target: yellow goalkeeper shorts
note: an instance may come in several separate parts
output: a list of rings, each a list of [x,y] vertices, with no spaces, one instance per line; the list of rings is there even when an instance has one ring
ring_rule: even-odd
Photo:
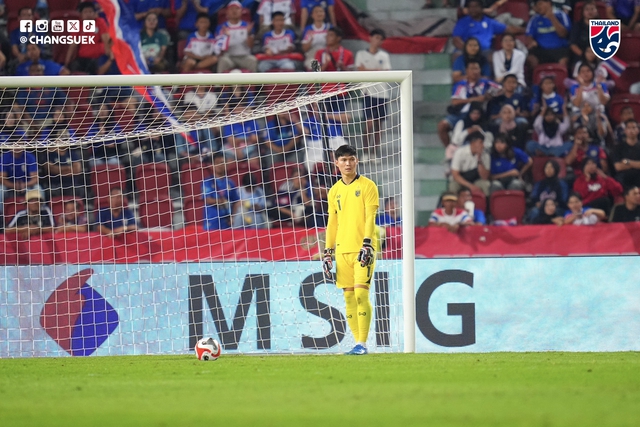
[[[358,253],[342,253],[340,254],[336,254],[336,286],[341,289],[354,287],[356,285],[370,285],[375,266],[375,262],[371,265],[363,268],[357,260]]]

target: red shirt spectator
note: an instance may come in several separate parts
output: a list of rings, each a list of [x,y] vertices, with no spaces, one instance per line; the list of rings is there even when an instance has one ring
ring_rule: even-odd
[[[84,21],[81,21],[81,31],[77,34],[80,36],[94,36],[95,44],[79,44],[78,49],[77,56],[81,58],[88,58],[95,59],[105,54],[104,34],[108,36],[108,25],[104,19],[96,16],[95,21],[95,31],[88,31]]]
[[[583,174],[576,179],[573,188],[582,197],[584,205],[591,207],[596,207],[604,210],[607,215],[612,207],[611,199],[614,199],[622,195],[623,189],[620,183],[608,176],[598,169],[594,160],[588,157],[584,163]]]

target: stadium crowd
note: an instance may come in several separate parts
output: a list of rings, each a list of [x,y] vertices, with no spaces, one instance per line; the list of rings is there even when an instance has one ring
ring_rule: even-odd
[[[163,136],[105,139],[86,148],[4,149],[0,179],[0,209],[4,209],[4,225],[21,233],[41,233],[55,226],[63,230],[91,229],[113,237],[135,227],[174,226],[171,215],[175,206],[182,208],[184,224],[198,223],[208,230],[241,227],[265,228],[282,225],[324,227],[326,220],[326,189],[335,179],[326,163],[332,150],[347,142],[342,125],[352,119],[345,98],[336,96],[299,114],[279,113],[266,118]],[[316,59],[322,71],[390,69],[389,55],[379,48],[386,35],[380,30],[372,30],[370,48],[355,54],[342,46],[343,31],[337,27],[333,1],[214,1],[177,0],[131,1],[126,2],[139,24],[142,53],[151,73],[272,72],[310,69]],[[98,4],[91,1],[38,3],[6,11],[9,32],[3,36],[7,53],[0,64],[5,74],[23,76],[121,74],[109,34],[109,25]],[[29,88],[3,92],[1,110],[4,120],[0,135],[3,142],[38,140],[45,144],[56,139],[97,138],[128,131],[142,132],[163,119],[132,87],[109,87],[90,89]],[[201,86],[172,88],[170,101],[181,123],[190,123],[220,115],[238,114],[264,103],[266,98],[279,95],[274,88],[235,85],[224,88]],[[38,19],[96,20],[95,31],[87,32],[83,24],[79,35],[94,34],[98,43],[91,45],[52,46],[23,42],[36,32],[23,32],[18,22]],[[376,156],[380,140],[379,120],[384,114],[385,93],[370,90],[365,100],[366,130],[364,160]],[[386,211],[381,207],[380,222],[397,222],[395,202],[389,198]],[[34,227],[25,231],[25,221]]]
[[[640,89],[628,84],[640,81],[640,73],[623,73],[627,67],[637,67],[640,56],[634,46],[624,46],[626,63],[617,57],[604,61],[597,58],[590,46],[589,20],[598,18],[621,19],[622,34],[640,30],[640,1],[569,1],[535,0],[520,18],[522,26],[512,25],[518,2],[509,2],[498,16],[496,5],[502,6],[505,2],[470,0],[462,3],[465,13],[458,20],[453,32],[455,50],[452,70],[453,90],[447,116],[438,123],[439,136],[446,150],[448,189],[441,197],[442,206],[432,213],[430,223],[456,232],[462,224],[485,223],[485,212],[493,225],[532,224],[563,224],[586,225],[604,221],[640,221],[639,200],[635,199],[640,183],[640,146],[638,139],[640,100],[627,94]],[[473,195],[472,201],[460,195],[470,190]],[[480,221],[474,211],[476,206],[482,206]],[[631,75],[631,83],[620,78]]]
[[[449,165],[449,191],[442,196],[443,207],[433,212],[432,223],[452,225],[462,224],[564,223],[582,224],[624,218],[637,220],[640,200],[632,200],[640,183],[640,158],[636,103],[612,111],[612,95],[625,92],[618,80],[627,63],[598,60],[589,48],[587,20],[601,16],[621,18],[624,32],[639,29],[640,1],[585,2],[534,0],[525,17],[496,16],[501,7],[519,2],[469,0],[460,3],[460,16],[453,33],[452,98],[446,117],[437,125]],[[345,101],[337,97],[298,116],[280,113],[269,118],[179,134],[124,140],[110,139],[86,149],[6,150],[2,156],[0,209],[14,202],[3,223],[18,225],[17,211],[38,227],[91,227],[105,234],[120,232],[141,222],[127,205],[135,201],[141,209],[154,206],[140,226],[172,226],[171,214],[175,201],[182,206],[186,223],[199,222],[207,229],[284,225],[323,226],[326,219],[325,192],[335,177],[326,165],[329,151],[346,142],[342,126],[351,120]],[[254,0],[176,0],[128,1],[140,28],[141,49],[151,72],[272,72],[310,69],[316,59],[323,71],[390,69],[389,55],[379,48],[386,35],[380,30],[371,31],[370,48],[354,54],[342,46],[343,31],[337,26],[333,1]],[[6,75],[120,74],[105,18],[95,2],[48,1],[5,11],[9,32],[0,36],[0,66]],[[88,92],[48,88],[31,88],[4,92],[0,106],[4,122],[0,138],[10,142],[17,139],[53,140],[60,137],[98,137],[116,132],[142,130],[153,123],[140,118],[154,115],[132,88],[105,87]],[[255,88],[234,86],[219,92],[201,85],[172,94],[182,121],[196,121],[216,113],[235,114],[265,94]],[[22,33],[17,22],[36,18],[96,20],[97,44],[62,47],[23,42],[34,33]],[[379,124],[385,113],[385,92],[367,92],[362,106],[366,119],[363,160],[376,160],[380,141]],[[507,190],[516,216],[499,217],[491,209],[493,198]],[[394,199],[387,199],[379,224],[399,222]],[[156,183],[161,169],[167,185],[146,188],[145,177],[151,163]],[[189,179],[195,169],[204,171],[198,182]],[[526,193],[527,212],[518,208]]]

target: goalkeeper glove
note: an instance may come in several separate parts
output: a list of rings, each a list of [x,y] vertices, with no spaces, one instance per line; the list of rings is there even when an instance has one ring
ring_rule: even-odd
[[[324,249],[323,262],[323,270],[326,277],[326,278],[330,280],[333,279],[331,269],[332,271],[333,265],[333,260],[332,255],[333,257],[334,250],[329,248]]]
[[[374,249],[371,242],[371,238],[364,238],[362,247],[358,255],[357,259],[360,263],[361,267],[369,266],[373,264],[375,256]]]

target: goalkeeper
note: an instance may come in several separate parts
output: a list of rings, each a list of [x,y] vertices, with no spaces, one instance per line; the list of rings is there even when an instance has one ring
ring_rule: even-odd
[[[326,231],[326,247],[323,257],[323,269],[326,277],[331,279],[334,253],[336,261],[336,287],[343,289],[346,306],[347,321],[356,341],[355,347],[346,354],[353,355],[367,355],[366,343],[372,317],[372,307],[369,297],[369,290],[375,265],[375,248],[377,248],[377,234],[375,230],[375,219],[379,204],[379,198],[377,186],[373,181],[358,174],[357,169],[358,161],[355,148],[348,145],[342,145],[334,152],[335,163],[341,174],[341,179],[333,185],[328,194],[329,216]]]

